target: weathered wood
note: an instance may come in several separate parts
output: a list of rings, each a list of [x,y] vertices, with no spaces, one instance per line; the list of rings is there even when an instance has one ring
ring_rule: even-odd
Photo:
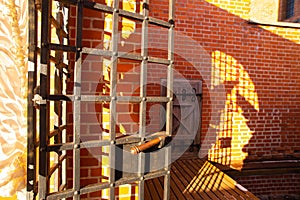
[[[183,160],[178,160],[172,164],[171,171],[171,180],[170,185],[171,189],[170,194],[170,199],[176,199],[180,200],[191,199],[217,200],[221,199],[236,200],[254,200],[259,199],[250,192],[241,186],[234,180],[222,171],[217,167],[211,163],[207,161],[199,159],[185,159]],[[155,200],[163,198],[159,195],[163,193],[163,181],[162,177],[147,181],[145,185],[145,199],[151,199]]]

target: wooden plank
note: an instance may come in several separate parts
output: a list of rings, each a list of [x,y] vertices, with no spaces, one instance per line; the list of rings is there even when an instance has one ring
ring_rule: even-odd
[[[144,186],[144,199],[151,199],[150,188],[149,190],[148,184],[145,183]]]
[[[170,195],[170,199],[176,199],[180,200],[189,199],[195,199],[216,200],[220,199],[237,200],[258,200],[258,198],[241,186],[234,180],[211,163],[200,159],[187,159],[183,160],[179,160],[173,163],[171,167],[171,179],[170,184],[171,188]],[[162,199],[163,189],[163,179],[162,177],[155,179],[148,180],[145,186],[145,199]]]
[[[182,169],[178,163],[178,161],[172,164],[174,165],[172,167],[176,169],[177,173],[177,178],[179,182],[181,181],[184,187],[184,189],[182,191],[183,195],[187,196],[191,196],[194,199],[201,199],[200,195],[195,193],[191,193],[187,191],[186,192],[186,187],[189,185],[190,181],[192,178],[192,176],[187,173],[184,169]]]
[[[204,193],[199,193],[195,187],[195,185],[194,184],[191,185],[191,181],[193,180],[193,179],[197,174],[197,172],[193,172],[188,166],[184,165],[184,162],[178,161],[173,164],[178,170],[181,174],[183,179],[184,178],[189,178],[189,180],[187,179],[188,182],[185,183],[186,186],[184,194],[189,193],[196,199],[211,199]],[[192,186],[191,187],[191,188],[193,191],[194,192],[190,192],[187,190],[187,186],[190,185]]]
[[[217,168],[213,166],[212,169],[214,174],[212,178],[209,181],[206,177],[205,180],[205,186],[207,183],[209,187],[210,186],[211,189],[208,191],[205,192],[211,192],[215,194],[218,197],[222,199],[238,199],[238,195],[235,196],[235,197],[230,194],[226,189],[225,187],[224,189],[224,185],[222,182],[224,174],[225,175],[224,173],[220,173],[220,170]],[[187,161],[192,164],[190,165],[193,167],[195,167],[195,163],[194,165],[192,159],[191,161]],[[213,181],[218,183],[220,184],[213,184],[211,180],[215,180]],[[216,176],[218,177],[215,177]]]
[[[225,173],[221,172],[221,173],[225,174],[224,176],[223,183],[228,187],[233,189],[230,192],[230,194],[234,195],[236,198],[241,199],[249,199],[253,200],[257,199],[258,200],[258,198],[250,192],[241,186],[238,185],[237,182],[227,175]]]
[[[195,191],[197,192],[206,199],[208,198],[210,199],[214,199],[216,200],[220,198],[216,196],[216,195],[208,190],[207,191],[207,186],[208,184],[206,180],[205,173],[211,168],[209,168],[204,171],[202,170],[200,171],[201,168],[205,167],[205,163],[203,166],[203,164],[199,166],[194,166],[194,162],[193,164],[190,160],[186,160],[186,161],[181,163],[181,165],[189,170],[197,172],[193,174],[197,174],[192,178],[194,179],[194,183],[192,183],[192,187],[197,189]],[[211,167],[210,165],[209,167]],[[205,183],[207,184],[204,184]]]
[[[179,200],[184,199],[193,199],[193,196],[189,193],[187,193],[183,195],[183,191],[184,191],[187,184],[184,184],[182,180],[184,179],[180,173],[181,172],[178,172],[176,168],[172,166],[171,177],[171,188],[173,192],[173,195],[177,197]]]
[[[163,188],[156,187],[154,184],[152,180],[153,179],[148,179],[150,180],[147,180],[145,185],[147,185],[151,198],[149,198],[155,200],[162,199],[162,194],[162,189],[161,191],[160,193],[158,190]]]
[[[160,198],[158,199],[163,199],[163,195],[164,189],[163,184],[161,184],[159,179],[164,177],[156,177],[158,178],[151,179],[153,184],[155,187],[158,194]]]

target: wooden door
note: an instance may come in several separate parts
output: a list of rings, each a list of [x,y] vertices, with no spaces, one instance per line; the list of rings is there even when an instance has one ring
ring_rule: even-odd
[[[173,126],[172,133],[173,138],[172,147],[172,157],[177,158],[188,149],[190,150],[194,150],[194,146],[200,147],[200,138],[201,116],[202,87],[202,80],[197,80],[174,79],[173,88],[173,93],[174,97],[173,104],[173,117],[172,121]],[[162,84],[161,91],[163,95],[166,90],[166,81],[162,80]],[[163,115],[162,117],[162,122],[164,122]]]

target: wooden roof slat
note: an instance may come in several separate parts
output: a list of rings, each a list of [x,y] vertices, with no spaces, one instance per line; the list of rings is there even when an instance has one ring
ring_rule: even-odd
[[[240,185],[234,180],[229,176],[214,165],[208,161],[199,159],[185,159],[183,160],[178,160],[172,163],[171,170],[171,183],[170,181],[171,190],[170,199],[178,199],[178,200],[190,199],[219,200],[217,199],[238,200],[258,200],[258,198],[246,189]],[[159,193],[163,194],[163,179],[148,180],[145,189],[145,199],[162,199],[162,197]]]

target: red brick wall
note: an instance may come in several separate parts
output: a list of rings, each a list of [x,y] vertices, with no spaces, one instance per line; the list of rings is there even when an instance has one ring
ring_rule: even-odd
[[[175,54],[175,76],[183,76],[187,78],[203,80],[203,92],[201,141],[203,149],[213,146],[220,156],[220,163],[230,165],[241,167],[254,160],[299,159],[300,155],[299,97],[300,51],[299,44],[300,40],[299,31],[291,28],[271,28],[252,25],[237,15],[246,15],[249,11],[249,4],[245,3],[228,9],[238,11],[234,15],[225,9],[227,5],[218,6],[204,1],[187,1],[181,0],[176,2],[176,20]],[[258,109],[244,96],[234,93],[234,88],[238,87],[234,81],[225,81],[212,89],[213,69],[212,53],[217,51],[228,55],[237,62],[235,69],[243,73],[238,75],[240,83],[247,79],[251,80],[252,92],[257,95],[257,103]],[[84,12],[84,24],[83,45],[89,47],[102,46],[104,20],[104,15],[89,10]],[[118,91],[125,95],[138,95],[139,87],[139,64],[130,62],[126,60],[120,60],[118,67],[119,76]],[[83,83],[83,94],[100,94],[104,84],[102,70],[103,63],[101,59],[90,57],[83,67],[83,80],[89,80]],[[103,105],[82,105],[82,129],[87,139],[98,138],[97,131],[105,130],[98,116],[102,114]],[[132,133],[138,130],[138,104],[129,104],[125,106],[119,105],[117,119],[119,124],[122,124],[125,130]],[[150,27],[149,37],[150,45],[149,54],[166,58],[166,31]],[[149,64],[148,83],[149,92],[155,96],[160,94],[160,79],[165,78],[166,72],[163,66]],[[101,172],[96,179],[94,173],[99,173],[100,164],[86,152],[81,157],[87,161],[82,163],[82,173],[86,182],[101,181]],[[151,1],[150,10],[150,15],[160,19],[168,20],[168,1]],[[234,103],[234,107],[227,110],[226,117],[238,112],[242,118],[230,118],[232,126],[217,132],[215,125],[221,124],[225,103],[229,97]],[[139,52],[140,32],[138,23],[136,33],[124,40],[126,45],[119,45],[125,51],[134,51]],[[251,191],[255,194],[264,195],[258,188],[264,187],[265,191],[275,187],[255,180],[262,177],[255,177],[247,182],[248,176],[243,182],[245,187],[257,184]],[[74,10],[72,8],[69,20],[71,44],[74,44],[75,33],[74,28]],[[154,118],[148,123],[147,130],[152,131],[159,127],[159,118]],[[223,138],[229,138],[232,143],[224,146],[213,145]],[[282,191],[289,193],[300,192],[298,187],[282,187]],[[239,144],[238,138],[242,139],[247,134],[251,133],[246,144]],[[296,185],[300,185],[300,181],[298,175],[292,175],[296,177],[289,180]],[[158,114],[156,108],[148,112],[149,116]],[[269,183],[274,181],[269,177],[263,177]],[[278,176],[276,180],[284,180],[286,176]],[[72,82],[70,82],[70,93],[72,93]],[[223,4],[233,4],[231,0]],[[67,110],[71,113],[71,104]],[[70,122],[73,116],[69,112]],[[70,56],[71,62],[75,56]],[[207,148],[204,153],[210,153]],[[273,189],[267,194],[273,194]],[[226,72],[226,76],[233,72]],[[68,130],[72,129],[71,123]],[[72,167],[70,169],[70,179]]]
[[[300,184],[296,184],[300,182],[300,175],[298,174],[284,174],[286,175],[258,176],[247,176],[237,179],[238,183],[249,190],[249,191],[253,193],[262,200],[266,200],[270,199],[277,200],[287,199],[291,199],[295,200],[300,198]]]

